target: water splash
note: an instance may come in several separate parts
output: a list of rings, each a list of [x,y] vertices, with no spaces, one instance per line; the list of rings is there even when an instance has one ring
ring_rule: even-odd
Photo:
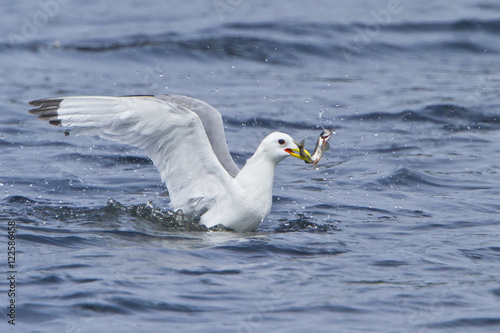
[[[194,218],[184,214],[181,210],[174,211],[168,210],[163,210],[157,207],[150,201],[145,204],[125,206],[114,200],[110,199],[107,203],[105,209],[112,212],[126,214],[135,218],[140,218],[148,222],[153,223],[165,230],[172,231],[197,231],[201,232],[214,231],[228,231],[232,230],[220,225],[209,228],[199,223],[199,218]]]

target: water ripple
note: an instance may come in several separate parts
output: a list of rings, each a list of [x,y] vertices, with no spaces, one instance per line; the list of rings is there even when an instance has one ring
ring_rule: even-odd
[[[185,313],[191,313],[204,312],[209,310],[205,309],[200,306],[196,306],[176,303],[161,302],[157,302],[157,303],[143,299],[136,299],[128,297],[127,298],[115,297],[109,301],[117,305],[113,308],[118,308],[125,312],[137,312],[160,311],[176,312]]]
[[[196,36],[182,35],[173,32],[127,35],[112,39],[102,38],[87,39],[76,42],[56,43],[52,41],[38,40],[14,43],[0,43],[0,52],[7,52],[13,49],[37,52],[42,49],[58,49],[88,53],[101,53],[143,49],[148,50],[152,53],[175,55],[176,54],[188,55],[194,58],[202,58],[222,59],[228,57],[279,65],[298,65],[304,62],[304,58],[311,56],[333,59],[344,60],[345,44],[353,42],[352,36],[366,28],[366,23],[356,23],[348,24],[305,22],[290,22],[286,21],[276,22],[236,23],[224,24],[197,32]],[[414,52],[424,49],[429,53],[436,52],[465,52],[471,54],[483,54],[486,49],[488,54],[497,54],[500,50],[482,39],[478,38],[456,41],[439,40],[433,42],[419,43],[409,46],[405,44],[409,33],[420,37],[424,40],[427,35],[439,36],[451,33],[473,36],[481,34],[493,38],[500,34],[500,24],[498,20],[462,19],[456,21],[446,22],[413,22],[384,24],[381,30],[397,37],[386,40],[373,40],[361,53],[354,44],[351,56],[364,57],[377,55],[385,55],[396,52]]]
[[[233,252],[237,252],[253,254],[278,254],[298,256],[314,256],[321,255],[334,256],[348,252],[342,245],[340,248],[324,249],[314,249],[303,246],[295,245],[282,245],[272,244],[250,241],[243,244],[236,244],[219,246],[218,248]]]
[[[455,177],[452,178],[443,176],[439,177],[422,172],[403,167],[394,170],[390,175],[385,175],[377,180],[377,183],[385,187],[395,187],[393,186],[401,187],[401,186],[414,188],[418,188],[422,185],[444,188],[450,188],[468,190],[490,189],[493,187],[477,184],[469,184],[464,181],[457,182]]]
[[[433,124],[440,125],[443,129],[456,131],[473,129],[480,130],[496,130],[500,129],[500,114],[487,114],[478,109],[472,109],[456,105],[448,104],[439,104],[435,105],[429,105],[417,110],[406,110],[398,112],[370,112],[365,114],[351,115],[344,116],[345,119],[364,121],[378,121],[383,122],[390,121],[413,122],[427,122]]]
[[[481,327],[483,328],[491,326],[500,326],[500,317],[478,317],[474,318],[461,318],[453,320],[434,323],[426,325],[427,327],[432,328],[450,328],[448,329],[457,328],[455,329],[464,328],[471,328],[475,327],[479,328]]]

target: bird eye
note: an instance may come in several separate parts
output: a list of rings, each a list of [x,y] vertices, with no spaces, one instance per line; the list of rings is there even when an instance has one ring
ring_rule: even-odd
[[[284,145],[286,143],[284,139],[279,139],[278,142],[280,145]]]

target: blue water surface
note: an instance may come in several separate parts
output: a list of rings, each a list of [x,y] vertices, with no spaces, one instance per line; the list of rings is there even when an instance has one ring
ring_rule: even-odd
[[[386,0],[320,1],[117,1],[42,0],[1,3],[0,33],[0,206],[2,261],[0,330],[4,332],[463,332],[499,332],[500,325],[500,3],[485,0],[431,1]],[[63,136],[63,130],[46,124],[27,112],[29,100],[53,96],[153,94],[184,94],[207,101],[222,112],[230,152],[241,167],[264,136],[277,130],[288,133],[311,149],[322,127],[335,129],[330,148],[317,169],[287,158],[276,170],[273,211],[255,233],[208,232],[168,212],[169,195],[151,161],[141,150],[92,137]],[[8,324],[7,222],[16,223],[16,326]]]

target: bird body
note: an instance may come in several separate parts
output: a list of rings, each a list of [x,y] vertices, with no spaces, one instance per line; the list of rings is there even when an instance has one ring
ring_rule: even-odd
[[[287,138],[289,142],[293,142],[292,138],[285,133],[274,132],[264,139],[254,154],[246,163],[234,180],[234,196],[228,198],[230,204],[224,204],[221,199],[220,206],[231,210],[223,217],[213,218],[212,216],[217,213],[217,205],[201,217],[201,222],[210,228],[214,222],[218,222],[236,231],[254,230],[264,219],[270,212],[272,203],[272,191],[275,168],[277,164],[289,154],[285,152],[285,154],[274,156],[268,148],[279,141],[279,138]]]

